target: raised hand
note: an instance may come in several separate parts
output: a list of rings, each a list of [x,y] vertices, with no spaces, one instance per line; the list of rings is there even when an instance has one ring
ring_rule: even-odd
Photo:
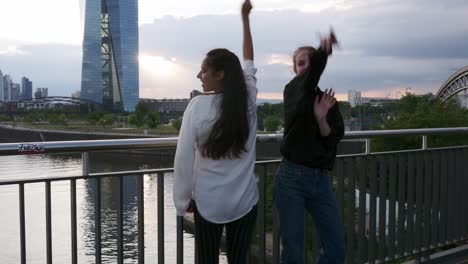
[[[245,1],[242,6],[241,13],[242,13],[243,29],[243,56],[244,60],[254,60],[254,54],[252,37],[250,27],[250,20],[249,16],[251,12],[252,8],[252,6],[250,0],[245,0]]]
[[[338,41],[334,32],[333,29],[330,29],[330,31],[329,36],[325,37],[320,37],[321,47],[328,55],[331,55],[333,50],[333,46],[339,46]]]
[[[241,12],[243,17],[247,17],[249,16],[252,9],[252,5],[250,1],[251,0],[245,0],[242,6],[242,8]]]
[[[330,28],[330,40],[332,43],[332,45],[336,45],[339,46],[339,43],[334,32],[334,29],[332,28]]]
[[[326,89],[324,93],[320,96],[316,96],[314,104],[314,114],[318,122],[324,121],[326,118],[328,111],[335,105],[336,101],[335,96],[334,98],[335,92],[331,89]]]

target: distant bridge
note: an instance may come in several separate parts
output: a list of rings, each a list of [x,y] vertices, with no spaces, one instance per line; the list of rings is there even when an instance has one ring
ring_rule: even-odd
[[[443,84],[437,93],[437,98],[438,98],[443,102],[457,94],[462,91],[468,89],[468,66],[466,66],[455,73]]]
[[[43,97],[31,99],[26,99],[15,101],[15,103],[63,103],[79,105],[80,104],[93,104],[97,106],[101,106],[103,104],[97,103],[95,102],[90,100],[72,97],[56,96],[51,96],[47,97]]]

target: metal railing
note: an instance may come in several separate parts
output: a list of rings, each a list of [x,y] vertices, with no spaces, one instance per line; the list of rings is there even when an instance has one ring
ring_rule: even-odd
[[[468,203],[468,146],[428,149],[426,136],[456,133],[468,134],[468,128],[453,128],[449,129],[415,129],[409,130],[348,132],[345,137],[350,139],[410,135],[422,135],[422,149],[415,150],[375,153],[370,153],[370,139],[365,153],[360,154],[339,156],[332,174],[338,202],[345,228],[347,263],[367,263],[402,262],[406,260],[429,261],[433,253],[465,243],[468,239],[468,211],[464,205]],[[175,147],[178,138],[134,139],[0,144],[0,155],[82,152],[84,174],[74,177],[52,177],[44,179],[0,180],[0,185],[19,186],[20,261],[26,263],[25,185],[44,182],[45,194],[46,234],[46,263],[52,263],[52,251],[51,182],[70,181],[71,251],[72,263],[78,263],[77,244],[77,197],[76,180],[94,181],[94,212],[95,262],[102,263],[101,232],[101,184],[104,178],[115,178],[117,182],[117,262],[124,263],[124,236],[122,199],[123,195],[123,177],[130,175],[137,177],[137,203],[138,263],[145,263],[144,212],[144,175],[157,175],[157,217],[158,263],[165,263],[164,202],[164,178],[174,169],[158,169],[103,173],[89,173],[87,152],[109,150],[150,149],[165,147]],[[256,172],[259,190],[258,223],[251,253],[254,263],[279,263],[279,229],[272,204],[271,190],[278,160],[267,161],[257,161]],[[307,228],[307,242],[304,249],[309,260],[313,260],[319,253],[319,240],[314,228]],[[184,219],[177,217],[177,264],[183,263],[184,249],[183,243]],[[281,135],[259,135],[257,142],[280,141]],[[312,219],[306,218],[307,227],[313,227]]]

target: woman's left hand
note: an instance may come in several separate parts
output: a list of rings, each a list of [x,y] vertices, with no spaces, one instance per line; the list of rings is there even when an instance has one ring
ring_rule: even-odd
[[[331,28],[329,36],[325,37],[320,37],[320,47],[328,54],[326,55],[331,55],[333,51],[333,47],[335,46],[339,46],[339,44],[336,36],[333,30]]]
[[[323,121],[326,117],[329,110],[335,105],[336,101],[335,96],[334,98],[335,92],[331,89],[326,89],[324,93],[320,96],[316,96],[314,106],[314,114],[315,116],[317,121],[319,122]]]

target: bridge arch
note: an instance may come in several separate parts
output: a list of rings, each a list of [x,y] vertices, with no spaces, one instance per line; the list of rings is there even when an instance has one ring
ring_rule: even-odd
[[[20,101],[15,101],[15,103],[60,103],[79,104],[93,104],[97,106],[101,106],[101,104],[90,100],[72,97],[58,96],[51,96],[47,97],[44,97],[27,99],[19,100]]]
[[[454,73],[441,87],[438,91],[436,95],[439,99],[443,102],[464,90],[468,90],[468,66],[467,66],[463,68]]]

